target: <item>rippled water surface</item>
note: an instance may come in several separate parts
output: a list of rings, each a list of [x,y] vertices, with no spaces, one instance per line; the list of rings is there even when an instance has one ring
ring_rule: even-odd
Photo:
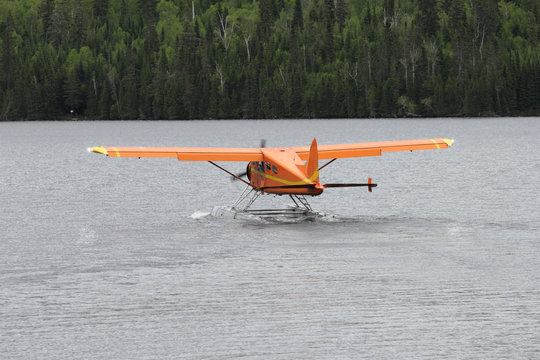
[[[540,358],[540,189],[540,118],[512,119],[488,119],[134,122],[56,122],[0,123],[0,359],[230,359],[329,359]],[[321,182],[365,182],[369,176],[380,185],[370,194],[364,188],[331,189],[311,201],[313,208],[333,215],[310,222],[286,223],[216,219],[206,215],[214,205],[230,205],[244,188],[207,163],[190,163],[167,159],[114,159],[85,151],[95,145],[142,146],[257,146],[263,137],[269,146],[307,146],[315,136],[321,144],[443,137],[457,140],[449,150],[388,153],[376,158],[342,159],[321,171]],[[261,204],[278,206],[286,200],[267,196]],[[242,163],[222,164],[240,173],[246,166]]]

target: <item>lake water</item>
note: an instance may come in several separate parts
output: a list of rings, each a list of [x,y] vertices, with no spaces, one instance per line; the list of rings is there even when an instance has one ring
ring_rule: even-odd
[[[540,118],[502,118],[496,119],[352,120],[135,122],[55,122],[0,123],[0,359],[228,359],[233,358],[262,359],[472,359],[540,359]],[[214,205],[230,205],[244,188],[207,163],[178,162],[174,159],[116,159],[86,152],[90,146],[215,146],[256,147],[263,137],[269,146],[307,146],[315,136],[320,144],[444,137],[457,140],[451,149],[393,153],[373,158],[339,160],[321,171],[321,182],[364,182],[371,176],[379,186],[370,194],[363,188],[330,189],[310,202],[315,209],[335,216],[310,222],[282,223],[215,219],[206,215]],[[266,196],[262,203],[278,206],[287,199]],[[224,163],[233,171],[243,171],[244,163]]]

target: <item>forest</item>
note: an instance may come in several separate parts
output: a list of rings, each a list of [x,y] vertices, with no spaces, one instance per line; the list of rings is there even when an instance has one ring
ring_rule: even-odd
[[[234,118],[332,118],[540,115],[540,1],[534,0],[200,0],[3,0],[0,5],[0,120],[81,119],[211,119]]]

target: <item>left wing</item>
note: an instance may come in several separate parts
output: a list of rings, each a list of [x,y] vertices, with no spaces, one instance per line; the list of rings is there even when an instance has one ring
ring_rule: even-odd
[[[327,145],[322,145],[318,146],[318,159],[332,159],[357,157],[380,156],[382,152],[408,151],[419,150],[449,148],[454,141],[444,138],[438,138],[436,139],[426,139],[398,141],[374,142],[349,144]],[[293,147],[292,150],[296,152],[302,160],[307,160],[310,147]]]
[[[92,147],[90,151],[107,155],[111,157],[169,157],[176,158],[181,161],[263,161],[263,156],[260,148],[207,148],[185,147],[105,147],[99,146],[97,147]]]

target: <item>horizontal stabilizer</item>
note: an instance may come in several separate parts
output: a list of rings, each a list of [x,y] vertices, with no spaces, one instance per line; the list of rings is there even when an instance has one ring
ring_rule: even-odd
[[[327,188],[349,187],[366,187],[364,186],[373,187],[377,187],[377,184],[363,183],[336,183],[334,184],[324,184],[323,186]]]
[[[372,179],[368,177],[368,183],[336,183],[324,184],[323,187],[326,188],[330,188],[351,187],[368,187],[368,191],[371,192],[373,187],[377,187],[377,184],[372,183]]]

